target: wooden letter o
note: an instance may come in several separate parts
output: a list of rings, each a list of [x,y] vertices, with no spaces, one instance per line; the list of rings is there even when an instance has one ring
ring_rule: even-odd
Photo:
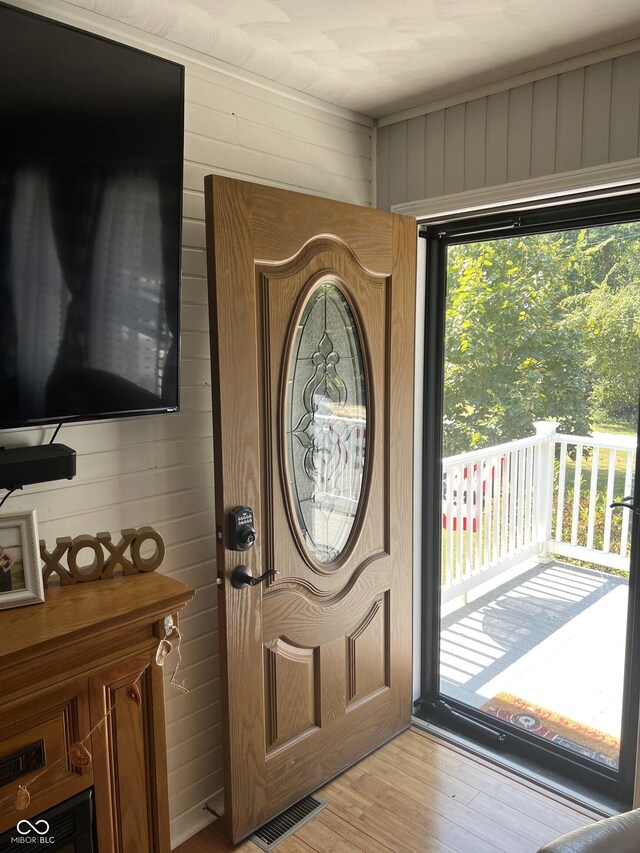
[[[67,555],[67,564],[72,575],[77,581],[82,582],[92,581],[100,578],[104,565],[104,553],[101,544],[97,541],[95,537],[87,535],[80,535],[73,538],[73,543]],[[92,563],[79,568],[77,560],[79,553],[85,549],[91,549],[94,553],[94,557]]]
[[[161,565],[165,555],[165,545],[163,540],[159,533],[151,527],[143,527],[138,530],[136,538],[131,544],[131,550],[132,560],[137,569],[141,571],[148,572],[153,571]],[[141,546],[147,538],[151,540],[156,544],[156,549],[153,555],[148,558],[144,558],[141,554]]]

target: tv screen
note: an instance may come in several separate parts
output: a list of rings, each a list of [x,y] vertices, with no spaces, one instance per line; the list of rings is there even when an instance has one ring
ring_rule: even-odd
[[[0,428],[177,410],[178,404],[180,245],[182,196],[184,68],[180,65],[0,3]]]

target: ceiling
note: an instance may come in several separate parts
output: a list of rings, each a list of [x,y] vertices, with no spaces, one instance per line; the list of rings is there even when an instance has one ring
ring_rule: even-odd
[[[490,83],[572,57],[640,37],[640,2],[634,0],[419,0],[205,0],[65,0],[70,3],[159,36],[275,82],[375,118]]]

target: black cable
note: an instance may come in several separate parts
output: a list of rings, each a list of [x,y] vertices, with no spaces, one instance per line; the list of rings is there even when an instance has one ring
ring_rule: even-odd
[[[218,812],[213,809],[206,803],[202,806],[202,810],[206,810],[217,818],[219,819],[221,816]]]
[[[24,487],[20,486],[15,486],[7,491],[6,495],[4,497],[0,502],[0,508],[3,508],[2,507],[8,498],[15,492],[22,489]]]
[[[57,435],[63,424],[63,422],[60,422],[56,428],[52,437],[49,443],[49,444],[53,444]]]

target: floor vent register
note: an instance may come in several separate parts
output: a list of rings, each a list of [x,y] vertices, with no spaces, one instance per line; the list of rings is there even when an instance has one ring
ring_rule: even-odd
[[[250,838],[255,844],[268,853],[276,848],[280,843],[293,834],[302,826],[310,820],[328,804],[313,794],[304,798],[258,829]]]

